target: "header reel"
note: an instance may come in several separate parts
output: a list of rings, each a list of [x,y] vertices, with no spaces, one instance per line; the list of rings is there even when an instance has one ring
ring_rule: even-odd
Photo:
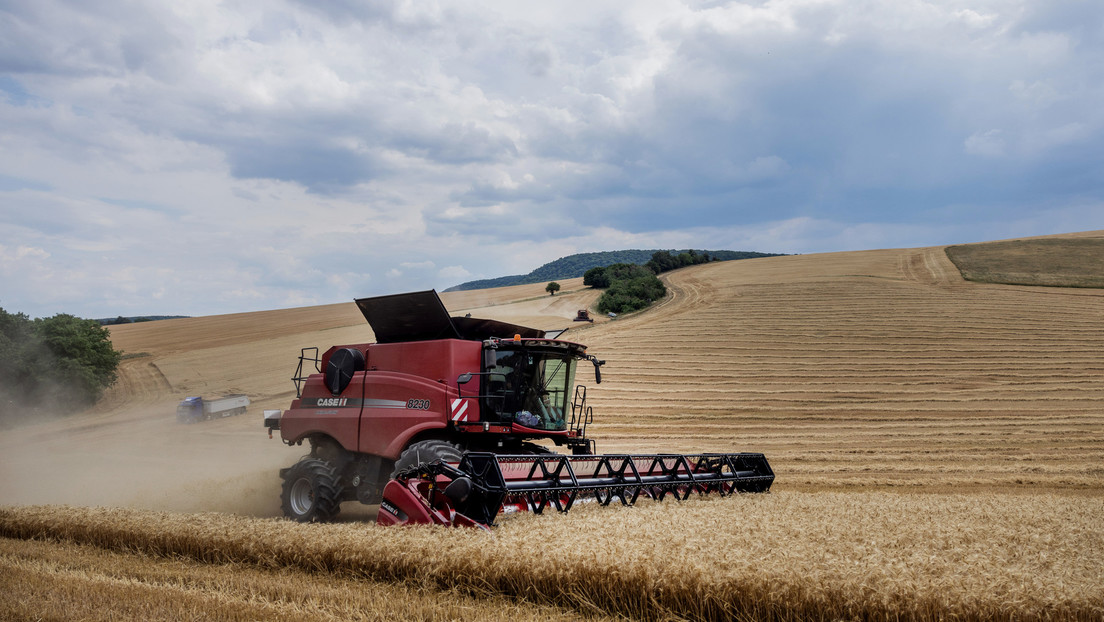
[[[565,513],[578,501],[593,499],[603,506],[617,499],[624,505],[633,505],[641,495],[662,501],[668,494],[681,501],[694,493],[727,495],[739,492],[768,492],[775,476],[763,454],[748,453],[680,455],[676,454],[635,455],[501,455],[474,452],[465,454],[458,465],[441,461],[420,465],[398,474],[385,488],[378,518],[380,524],[429,524],[490,528],[500,512],[531,511],[538,514],[550,506]]]

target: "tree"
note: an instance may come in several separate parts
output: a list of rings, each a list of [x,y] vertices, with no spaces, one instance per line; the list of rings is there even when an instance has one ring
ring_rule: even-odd
[[[553,281],[548,283],[545,289],[550,295],[554,295],[558,291],[561,289],[560,283]]]
[[[606,273],[610,281],[611,285],[615,282],[621,280],[628,280],[651,276],[655,275],[649,268],[637,264],[623,263],[606,266]]]
[[[82,409],[95,403],[102,395],[104,389],[116,381],[121,352],[113,349],[108,331],[93,320],[84,320],[68,314],[58,314],[51,318],[30,320],[25,314],[9,314],[0,308],[0,418],[10,419],[15,413],[35,414],[46,411],[68,412]]]
[[[646,275],[633,278],[614,281],[610,287],[602,294],[597,303],[598,310],[603,313],[611,312],[623,313],[642,309],[666,295],[666,289],[662,282],[651,272]]]
[[[605,267],[595,267],[586,271],[583,278],[583,285],[599,289],[603,289],[609,287],[610,283],[610,279]]]

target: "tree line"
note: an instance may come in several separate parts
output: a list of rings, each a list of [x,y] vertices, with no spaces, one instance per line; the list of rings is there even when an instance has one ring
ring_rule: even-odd
[[[122,353],[113,349],[109,332],[95,320],[84,320],[68,314],[58,314],[49,318],[31,319],[23,313],[9,313],[0,307],[0,422],[10,422],[22,417],[48,413],[66,413],[84,409],[94,404],[117,378],[117,369]]]
[[[656,253],[657,249],[630,249],[628,250],[581,253],[563,257],[543,265],[524,275],[516,275],[471,281],[446,289],[445,292],[489,288],[563,280],[583,276],[586,271],[595,267],[603,267],[619,263],[644,264]],[[690,252],[700,256],[706,254],[714,261],[723,261],[774,256],[778,254],[747,251],[716,250],[702,251],[672,250],[668,251],[659,249],[675,258]]]

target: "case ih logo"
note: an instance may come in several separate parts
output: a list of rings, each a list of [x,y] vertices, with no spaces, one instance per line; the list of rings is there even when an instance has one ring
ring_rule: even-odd
[[[304,399],[304,407],[328,408],[341,407],[360,407],[364,400],[353,398],[347,398],[335,397],[333,398],[311,398]]]

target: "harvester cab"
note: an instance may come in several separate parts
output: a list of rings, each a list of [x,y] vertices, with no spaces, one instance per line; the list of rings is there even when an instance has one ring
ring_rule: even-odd
[[[378,521],[384,524],[424,523],[489,525],[503,508],[538,510],[550,504],[566,511],[580,492],[627,503],[641,493],[661,498],[675,489],[725,492],[768,489],[773,476],[763,456],[723,464],[670,455],[621,457],[594,456],[594,442],[585,435],[594,413],[586,402],[587,386],[575,382],[580,363],[593,365],[596,383],[600,383],[602,361],[587,353],[583,345],[560,339],[561,331],[553,333],[493,320],[450,316],[434,290],[355,300],[377,338],[374,343],[334,346],[320,356],[318,348],[303,348],[295,376],[296,398],[286,412],[266,415],[265,426],[289,445],[310,444],[310,453],[283,471],[282,505],[285,515],[299,521],[326,521],[336,515],[342,502],[381,503]],[[572,460],[535,441],[542,441],[571,452]]]
[[[544,339],[524,339],[516,335],[510,339],[489,338],[483,342],[482,372],[465,372],[457,377],[457,384],[461,392],[460,399],[474,398],[478,401],[480,416],[476,423],[484,424],[488,432],[491,424],[513,425],[517,430],[539,430],[550,433],[566,433],[566,437],[552,436],[553,442],[570,447],[575,454],[593,452],[593,442],[585,437],[585,429],[590,420],[585,411],[585,386],[580,385],[574,392],[577,365],[581,360],[594,364],[596,384],[601,382],[600,367],[604,362],[586,354],[584,347],[570,342]],[[478,391],[476,395],[465,395],[470,386]]]

